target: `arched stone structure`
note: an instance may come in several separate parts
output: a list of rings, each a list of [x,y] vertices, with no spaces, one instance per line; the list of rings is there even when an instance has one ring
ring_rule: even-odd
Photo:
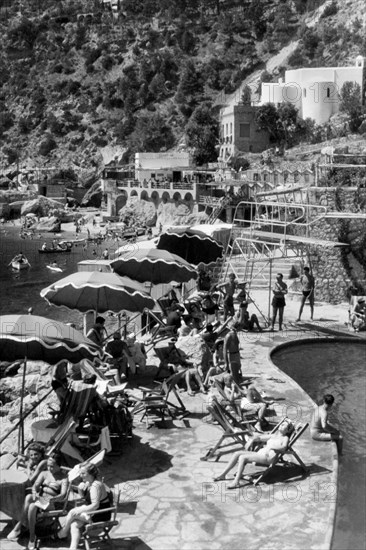
[[[154,190],[151,195],[151,199],[154,203],[157,206],[160,200],[159,193],[155,190]]]
[[[141,193],[141,195],[140,199],[143,200],[147,201],[149,200],[149,196],[147,191],[145,190],[144,189]]]
[[[175,192],[173,196],[173,200],[176,201],[177,201],[181,200],[181,196],[179,192]]]
[[[121,194],[116,197],[116,214],[118,214],[120,209],[125,206],[128,196],[126,191],[121,191]]]
[[[190,203],[193,202],[193,197],[191,193],[186,193],[184,197],[184,199],[185,201]]]
[[[131,190],[130,197],[138,197],[138,193],[136,189],[132,189],[134,190]]]
[[[162,202],[165,203],[169,201],[170,199],[170,195],[166,190],[165,193],[164,191],[162,195],[161,199],[162,197]]]

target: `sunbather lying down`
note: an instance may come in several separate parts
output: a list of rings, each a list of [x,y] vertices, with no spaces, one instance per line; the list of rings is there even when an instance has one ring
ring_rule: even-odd
[[[271,434],[258,434],[248,439],[245,451],[239,451],[234,454],[224,471],[218,476],[213,479],[217,481],[225,480],[228,473],[238,464],[238,469],[233,482],[226,487],[230,490],[240,486],[240,480],[244,472],[246,464],[253,463],[269,466],[275,458],[278,452],[286,451],[289,441],[289,437],[293,431],[294,427],[291,421],[286,418],[280,425],[275,433]],[[255,452],[249,450],[256,444],[265,444],[262,448]]]

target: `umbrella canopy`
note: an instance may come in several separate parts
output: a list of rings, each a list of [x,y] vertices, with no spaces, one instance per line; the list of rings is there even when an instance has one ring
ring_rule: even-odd
[[[197,272],[195,268],[179,256],[163,250],[152,249],[137,250],[136,252],[131,252],[111,262],[111,266],[117,274],[127,276],[141,282],[149,281],[153,284],[159,284],[168,283],[174,281],[179,283],[188,282],[189,280],[197,278]]]
[[[165,233],[161,235],[157,244],[158,249],[176,253],[190,263],[196,266],[200,264],[207,265],[216,261],[222,257],[224,248],[221,244],[204,233],[196,230],[184,229]]]
[[[155,240],[149,240],[137,241],[134,243],[127,243],[124,245],[118,248],[115,253],[116,256],[130,254],[142,249],[146,250],[149,249],[156,248],[157,239],[153,239]]]
[[[127,277],[121,277],[115,273],[95,272],[79,272],[59,280],[41,291],[41,297],[45,298],[49,303],[58,306],[62,306],[72,309],[76,309],[81,312],[94,311],[101,313],[109,311],[116,313],[125,310],[132,312],[141,312],[146,308],[153,309],[155,302],[145,291],[143,286]]]
[[[5,315],[0,317],[0,360],[13,361],[25,358],[32,360],[44,361],[50,364],[55,364],[64,359],[76,363],[86,358],[93,360],[100,355],[99,349],[93,342],[86,338],[79,332],[67,325],[47,318],[31,315]]]

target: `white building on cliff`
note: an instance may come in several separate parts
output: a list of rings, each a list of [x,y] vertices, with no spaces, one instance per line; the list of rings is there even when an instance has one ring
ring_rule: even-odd
[[[281,79],[276,83],[262,83],[260,106],[270,102],[278,105],[285,102],[290,102],[298,109],[299,115],[302,119],[310,118],[319,124],[326,123],[332,115],[339,111],[339,93],[344,83],[350,81],[359,84],[361,89],[361,97],[364,102],[365,90],[365,73],[366,65],[364,57],[358,56],[355,61],[355,65],[348,67],[331,67],[307,68],[285,71],[285,82]]]

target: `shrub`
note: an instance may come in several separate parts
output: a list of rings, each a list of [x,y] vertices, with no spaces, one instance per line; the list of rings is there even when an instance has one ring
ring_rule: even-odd
[[[326,6],[321,16],[321,20],[322,18],[326,18],[334,15],[337,14],[338,10],[338,6],[336,1],[334,0],[332,2],[332,3]]]
[[[44,156],[48,156],[49,153],[56,148],[57,148],[57,145],[52,135],[50,134],[49,133],[41,143],[38,151],[40,155]]]

